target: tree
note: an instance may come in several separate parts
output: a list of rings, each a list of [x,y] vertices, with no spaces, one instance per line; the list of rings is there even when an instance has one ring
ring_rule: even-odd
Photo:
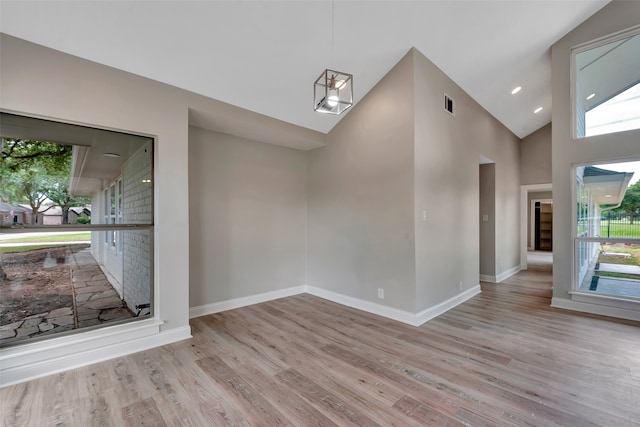
[[[640,217],[640,180],[634,184],[628,187],[626,191],[625,195],[621,203],[620,207],[616,208],[615,211],[627,214],[630,216],[630,223],[633,224],[636,218]]]
[[[67,176],[50,183],[48,187],[44,190],[47,196],[53,203],[61,208],[62,212],[62,224],[69,224],[68,215],[69,211],[72,206],[83,206],[91,202],[88,197],[74,197],[69,192],[69,177]]]
[[[11,195],[10,204],[28,203],[30,205],[32,214],[31,219],[32,224],[35,223],[38,213],[45,212],[54,206],[52,205],[43,210],[43,205],[48,199],[44,190],[49,184],[48,180],[43,170],[35,166],[19,170],[7,175],[3,182],[3,191]]]
[[[34,140],[7,138],[3,138],[2,150],[0,154],[0,164],[3,170],[15,172],[17,170],[26,168],[35,164],[47,165],[55,169],[57,163],[61,160],[64,162],[71,158],[72,150],[72,146],[59,144],[51,142]]]
[[[72,150],[72,146],[43,141],[4,138],[0,155],[0,199],[13,204],[26,203],[30,205],[32,213],[32,223],[35,223],[38,214],[46,211],[59,203],[51,198],[49,193],[65,205],[67,214],[73,199],[68,194],[68,188]],[[42,210],[43,205],[50,200],[53,204]],[[65,206],[61,205],[64,211]]]

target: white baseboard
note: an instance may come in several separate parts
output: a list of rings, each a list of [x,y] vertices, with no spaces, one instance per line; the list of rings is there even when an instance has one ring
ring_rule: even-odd
[[[418,313],[414,313],[407,311],[397,309],[357,298],[352,297],[315,287],[307,286],[307,292],[312,295],[329,300],[333,302],[364,311],[373,314],[405,323],[414,326],[418,326],[435,317],[458,305],[481,292],[479,284],[472,288],[457,295],[443,302]]]
[[[522,266],[518,265],[510,269],[495,276],[489,275],[480,274],[478,278],[482,281],[493,283],[499,283],[516,274],[522,270]]]
[[[521,271],[521,267],[522,266],[518,265],[514,267],[504,272],[503,272],[496,276],[496,283],[499,283],[516,274],[520,271]]]
[[[253,295],[199,306],[191,307],[189,311],[189,317],[193,318],[229,310],[282,298],[304,293],[306,292],[306,286],[299,286]]]
[[[493,283],[497,283],[497,281],[496,276],[492,275],[479,274],[479,280],[481,281]]]
[[[191,328],[187,326],[161,331],[160,328],[163,322],[152,319],[131,323],[106,327],[100,329],[18,346],[5,348],[0,351],[0,388],[64,371],[141,351],[186,339],[191,337]]]
[[[481,293],[481,289],[480,285],[477,285],[437,305],[424,310],[416,314],[416,321],[415,326],[418,326],[444,313],[462,303]]]
[[[315,287],[307,286],[307,293],[343,305],[370,313],[409,324],[415,326],[415,322],[416,314],[410,312],[390,307],[353,297]]]
[[[564,298],[552,297],[551,307],[594,314],[636,321],[640,321],[640,311],[636,309],[632,309],[616,307],[590,302],[577,301]]]

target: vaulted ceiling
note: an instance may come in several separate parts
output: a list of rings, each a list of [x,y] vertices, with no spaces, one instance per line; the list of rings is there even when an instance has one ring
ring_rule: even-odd
[[[353,74],[356,104],[413,46],[417,48],[502,123],[521,138],[547,124],[551,118],[551,93],[550,46],[605,5],[607,0],[543,1],[353,1],[347,0],[271,1],[21,1],[1,0],[0,5],[0,31],[49,47],[198,93],[254,112],[325,133],[331,130],[342,117],[316,113],[313,109],[313,83],[323,69],[329,68]],[[516,96],[510,93],[518,85],[523,88]],[[539,114],[532,113],[538,107],[544,107]]]

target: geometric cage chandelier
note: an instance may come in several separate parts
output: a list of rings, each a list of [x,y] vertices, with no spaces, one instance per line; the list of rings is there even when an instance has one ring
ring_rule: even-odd
[[[339,115],[353,105],[353,76],[347,73],[326,69],[318,78],[314,84],[314,110],[318,112]]]

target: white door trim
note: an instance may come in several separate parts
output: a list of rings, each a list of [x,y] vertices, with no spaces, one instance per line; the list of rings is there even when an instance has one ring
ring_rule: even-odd
[[[547,184],[543,184],[521,185],[521,193],[520,214],[521,218],[520,222],[521,226],[520,239],[520,246],[521,250],[520,261],[521,259],[520,270],[527,270],[527,227],[528,221],[527,217],[528,207],[528,192],[552,191],[552,183]]]

